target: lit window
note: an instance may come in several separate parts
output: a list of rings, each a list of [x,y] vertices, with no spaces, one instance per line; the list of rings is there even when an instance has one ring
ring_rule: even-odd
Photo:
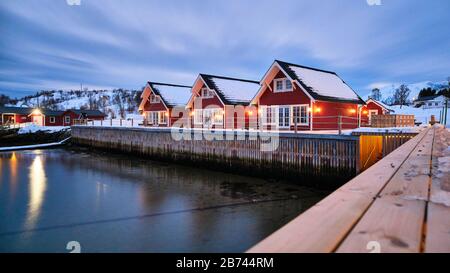
[[[167,115],[166,113],[168,112],[164,111],[160,111],[159,114],[159,124],[167,124]]]
[[[302,125],[308,125],[308,105],[302,105],[298,106],[293,106],[292,109],[292,122],[293,124]]]
[[[284,106],[278,108],[278,126],[281,127],[289,127],[290,125],[290,107],[286,106]]]
[[[275,125],[276,123],[276,110],[277,110],[276,106],[261,106],[261,120],[262,124],[267,125]]]

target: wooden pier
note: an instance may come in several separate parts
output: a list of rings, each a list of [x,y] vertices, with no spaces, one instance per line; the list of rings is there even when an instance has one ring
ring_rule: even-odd
[[[197,138],[198,131],[188,130],[189,139],[174,140],[170,129],[106,127],[92,126],[72,126],[72,138],[75,143],[108,150],[124,152],[143,156],[154,159],[191,164],[203,168],[216,169],[251,175],[288,179],[302,185],[309,185],[327,188],[336,188],[356,175],[359,171],[359,136],[281,133],[279,134],[269,133],[258,134],[256,138],[249,132],[224,131],[211,133],[207,131],[201,132],[202,136]],[[267,144],[270,136],[272,143],[279,143],[274,151],[264,151],[261,146]],[[210,140],[216,136],[221,136],[223,140]]]
[[[333,193],[249,250],[250,253],[271,252],[379,252],[383,253],[396,252],[450,252],[450,176],[449,172],[450,156],[450,132],[442,127],[434,127],[425,130],[371,167],[341,187]]]

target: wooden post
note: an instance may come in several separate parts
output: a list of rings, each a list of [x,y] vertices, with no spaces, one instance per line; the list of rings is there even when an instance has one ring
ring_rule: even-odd
[[[120,127],[122,127],[122,119],[120,117],[119,122]]]
[[[112,117],[110,120],[110,126],[112,126]]]
[[[103,125],[103,120],[99,120],[102,122],[100,122],[102,127]]]
[[[340,114],[338,117],[338,134],[341,135],[342,133],[342,117]]]

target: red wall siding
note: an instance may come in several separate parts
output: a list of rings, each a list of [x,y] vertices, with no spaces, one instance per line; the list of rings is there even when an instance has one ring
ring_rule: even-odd
[[[312,121],[314,130],[336,130],[339,128],[338,125],[339,116],[343,117],[342,118],[342,129],[353,129],[358,127],[358,105],[356,104],[333,102],[316,101],[313,105],[313,117]],[[317,112],[317,109],[320,109],[320,112]],[[353,109],[353,112],[350,111]]]

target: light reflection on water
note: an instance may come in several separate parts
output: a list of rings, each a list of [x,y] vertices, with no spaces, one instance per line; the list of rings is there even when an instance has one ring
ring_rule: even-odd
[[[29,200],[27,216],[25,227],[26,229],[30,229],[34,228],[41,211],[41,207],[44,200],[44,195],[45,193],[47,180],[42,159],[40,154],[37,154],[34,159],[29,169]]]
[[[126,156],[92,153],[86,150],[55,150],[8,152],[0,153],[0,252],[66,252],[65,246],[68,241],[79,241],[86,252],[237,252],[244,251],[274,231],[322,198],[324,194],[294,185],[175,165],[155,162]]]

